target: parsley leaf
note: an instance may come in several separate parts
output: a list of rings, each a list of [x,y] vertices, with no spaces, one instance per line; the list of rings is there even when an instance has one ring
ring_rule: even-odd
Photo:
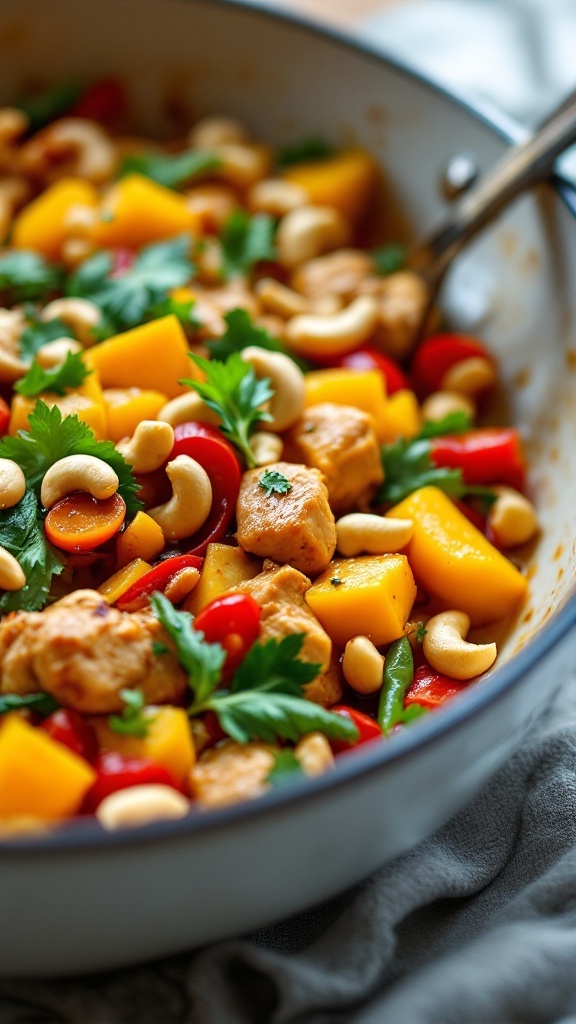
[[[42,519],[36,496],[32,490],[27,490],[20,502],[14,507],[0,512],[0,536],[2,545],[15,557],[21,566],[26,577],[26,585],[18,591],[6,591],[0,598],[0,614],[18,610],[34,611],[42,608],[46,602],[51,587],[52,577],[62,571],[63,565],[55,550],[48,543],[45,536]]]
[[[377,247],[372,250],[371,254],[379,274],[386,276],[402,269],[406,265],[407,253],[406,247],[400,244],[393,243]]]
[[[128,515],[134,515],[143,505],[137,498],[138,485],[135,480],[130,466],[111,441],[97,441],[89,426],[79,419],[76,414],[63,417],[57,405],[50,407],[40,399],[29,417],[29,431],[19,431],[17,436],[0,438],[0,457],[13,459],[21,466],[29,486],[38,491],[43,477],[50,466],[64,457],[75,454],[92,455],[108,463],[120,479],[118,491],[126,503]]]
[[[240,352],[250,346],[256,346],[268,351],[277,352],[287,355],[305,372],[311,369],[311,364],[287,350],[285,346],[264,328],[254,324],[249,314],[245,309],[237,308],[225,314],[223,318],[226,324],[226,329],[223,335],[218,338],[209,340],[205,343],[210,352],[211,358],[223,361],[234,352]]]
[[[270,771],[266,780],[273,788],[280,788],[298,778],[304,777],[304,773],[301,765],[298,759],[290,748],[286,748],[276,753],[273,767]]]
[[[205,642],[203,633],[194,629],[192,616],[188,612],[177,611],[169,600],[160,592],[155,592],[150,598],[150,603],[157,618],[162,624],[174,643],[179,661],[189,677],[189,684],[194,694],[194,704],[201,704],[208,699],[220,682],[222,669],[227,653],[220,644]]]
[[[19,345],[22,359],[26,362],[31,362],[41,348],[52,341],[64,337],[75,337],[70,327],[58,318],[48,321],[41,321],[34,306],[27,304],[25,309],[27,324],[19,339]]]
[[[440,420],[432,421],[426,421],[423,425],[418,436],[420,438],[428,438],[452,434],[464,433],[470,429],[472,425],[472,420],[468,413],[462,410],[449,413]]]
[[[98,305],[108,323],[120,332],[143,323],[154,306],[166,299],[170,290],[185,285],[193,275],[194,269],[189,257],[190,237],[185,234],[171,240],[146,246],[140,252],[131,267],[121,273],[113,274],[113,260],[108,252],[100,252],[84,261],[68,280],[66,290],[68,295],[87,298]]]
[[[221,163],[217,156],[209,152],[195,149],[172,154],[166,153],[139,153],[128,156],[123,160],[120,170],[120,178],[132,173],[138,173],[166,187],[174,189],[183,184],[208,172],[216,170],[220,167]]]
[[[220,236],[223,263],[222,270],[224,278],[240,276],[249,273],[258,262],[277,258],[274,244],[275,222],[268,214],[260,213],[251,216],[243,210],[239,209],[232,213],[226,222]]]
[[[68,389],[79,387],[92,371],[88,370],[83,360],[82,353],[67,352],[65,361],[60,365],[48,370],[42,368],[39,363],[35,360],[25,376],[14,384],[14,390],[27,397],[34,397],[43,392],[48,391],[58,395],[64,395]]]
[[[24,709],[29,709],[44,717],[49,715],[59,708],[59,704],[52,695],[42,692],[38,692],[24,695],[9,693],[0,695],[0,715],[14,711]]]
[[[268,497],[275,493],[280,495],[288,493],[293,488],[288,479],[279,471],[266,469],[258,481],[260,487],[264,489],[266,493],[265,496]]]
[[[120,734],[142,738],[148,735],[151,724],[155,720],[155,716],[145,715],[145,699],[142,690],[125,688],[121,690],[119,694],[124,704],[122,714],[109,716],[108,723],[112,731]]]
[[[167,298],[157,303],[148,310],[148,315],[150,319],[156,319],[170,315],[176,316],[185,333],[190,339],[202,324],[194,316],[195,299],[191,298],[183,301],[175,298],[169,295]]]
[[[16,107],[27,115],[29,119],[28,134],[34,133],[57,118],[62,116],[74,106],[82,94],[82,90],[79,84],[75,82],[65,82],[57,85],[54,89],[26,97],[16,103]]]
[[[316,136],[311,136],[301,140],[301,141],[282,148],[278,151],[276,161],[278,168],[287,167],[299,163],[318,160],[326,158],[332,155],[334,151],[333,147],[323,138]]]
[[[273,395],[267,378],[257,379],[253,367],[242,360],[240,354],[234,353],[224,362],[206,359],[193,355],[189,356],[207,377],[204,383],[187,379],[180,381],[189,386],[199,394],[209,408],[216,412],[221,420],[220,430],[229,441],[236,446],[243,455],[249,468],[254,468],[255,462],[249,439],[250,433],[258,423],[269,420],[271,416],[261,408]]]
[[[49,295],[61,287],[63,272],[61,268],[49,263],[36,252],[23,249],[4,252],[0,257],[0,295],[3,305],[10,305],[27,301],[43,301]]]

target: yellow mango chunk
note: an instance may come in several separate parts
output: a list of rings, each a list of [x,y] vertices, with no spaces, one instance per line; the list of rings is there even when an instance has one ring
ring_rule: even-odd
[[[18,214],[14,222],[12,232],[12,244],[18,249],[32,249],[51,259],[59,259],[62,247],[67,235],[66,218],[72,207],[79,205],[95,208],[98,202],[98,195],[93,185],[83,179],[75,178],[63,178],[44,191]]]
[[[86,793],[96,779],[96,772],[85,760],[54,740],[41,730],[32,726],[20,717],[13,715],[5,722],[0,730],[0,818],[28,816],[46,820],[55,820],[69,817],[78,811]]]
[[[261,570],[261,561],[245,553],[242,548],[219,543],[210,543],[207,548],[199,582],[184,604],[184,609],[195,615],[208,603],[239,584],[255,577]]]
[[[363,371],[335,368],[323,370],[315,370],[305,374],[305,406],[308,407],[326,402],[341,405],[353,406],[373,416],[377,425],[386,415],[387,399],[383,375],[377,370]]]
[[[96,246],[138,248],[144,245],[170,238],[187,231],[194,231],[197,227],[197,218],[191,211],[182,195],[141,175],[132,173],[110,187],[102,202],[99,216],[92,230],[92,236]]]
[[[39,398],[50,407],[57,405],[63,417],[74,414],[91,428],[96,438],[100,440],[107,437],[107,418],[102,391],[96,374],[90,374],[79,388],[71,390],[63,397],[50,392],[46,392],[34,398],[29,398],[15,393],[12,400],[9,433],[15,435],[18,430],[29,430],[29,418]]]
[[[481,625],[501,619],[514,611],[527,592],[527,581],[505,556],[500,553],[472,524],[446,495],[437,488],[431,486],[417,490],[386,513],[392,517],[413,520],[414,530],[406,552],[415,577],[429,593],[444,600],[449,608],[464,611],[469,615],[473,625]]]
[[[168,402],[167,396],[157,391],[132,387],[123,389],[106,389],[103,393],[104,404],[107,412],[108,438],[115,442],[133,435],[139,423],[146,419],[155,420],[160,409]]]
[[[375,190],[378,179],[378,171],[376,163],[369,153],[361,149],[353,149],[344,151],[325,159],[302,162],[289,167],[283,173],[284,178],[302,187],[307,193],[312,203],[332,206],[338,209],[353,223],[357,222],[366,211]]]
[[[160,526],[148,515],[142,511],[138,511],[134,518],[118,536],[116,543],[116,553],[119,566],[124,566],[136,559],[143,559],[149,563],[164,550],[165,544],[164,534]]]
[[[86,361],[97,370],[103,388],[108,389],[137,387],[144,390],[161,392],[171,398],[183,393],[186,389],[178,383],[180,378],[194,377],[194,365],[187,356],[188,348],[185,334],[177,318],[173,315],[168,315],[114,336],[89,350],[86,355]]]
[[[386,406],[378,420],[377,427],[378,439],[385,444],[391,443],[401,437],[409,440],[418,434],[422,425],[422,419],[418,400],[414,392],[409,389],[400,389],[390,396],[387,401]]]
[[[108,604],[113,605],[119,598],[123,596],[134,583],[148,572],[151,566],[148,562],[139,557],[135,557],[129,564],[125,565],[100,585],[98,589]]]
[[[102,752],[113,751],[128,757],[149,759],[169,770],[179,783],[183,783],[195,760],[195,749],[193,744],[189,718],[184,709],[171,706],[148,706],[142,714],[149,720],[148,734],[144,737],[128,736],[112,731],[107,717],[91,719]]]
[[[349,640],[358,635],[368,636],[376,646],[387,644],[399,638],[409,617],[416,594],[416,586],[408,560],[402,553],[334,560],[323,574],[318,577],[304,597],[323,627],[336,645],[343,648]]]

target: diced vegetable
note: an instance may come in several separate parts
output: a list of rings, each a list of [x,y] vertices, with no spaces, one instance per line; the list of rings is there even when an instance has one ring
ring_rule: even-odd
[[[132,436],[140,422],[145,419],[155,420],[160,410],[168,401],[168,396],[156,390],[146,390],[136,387],[130,387],[121,389],[111,388],[103,391],[103,398],[107,416],[107,436],[116,443],[126,437]]]
[[[40,397],[50,407],[57,406],[63,417],[75,415],[90,427],[98,439],[107,437],[107,416],[102,393],[96,374],[90,374],[80,387],[69,392],[63,396],[45,393]],[[21,430],[29,430],[29,418],[35,407],[38,399],[15,394],[12,400],[9,433],[13,436]]]
[[[169,315],[114,336],[88,351],[86,358],[88,363],[98,371],[102,387],[116,389],[137,387],[146,390],[156,390],[172,398],[186,390],[178,383],[181,378],[190,374],[192,365],[187,357],[188,349],[185,335],[179,322],[175,316]]]
[[[12,244],[18,249],[34,250],[51,259],[58,260],[66,237],[66,217],[73,206],[96,208],[98,200],[97,193],[93,185],[81,178],[66,178],[58,181],[43,192],[20,212],[13,223]]]
[[[261,608],[250,594],[226,594],[215,599],[201,610],[195,618],[194,628],[204,634],[205,640],[209,643],[219,643],[226,652],[226,661],[223,667],[224,674],[228,676],[234,672],[258,637],[260,629]]]
[[[423,664],[416,669],[413,680],[404,697],[404,708],[415,704],[432,709],[438,707],[455,696],[463,692],[466,688],[466,683],[443,675],[434,670],[427,664]]]
[[[197,225],[196,217],[189,208],[183,196],[141,175],[132,174],[115,183],[103,198],[100,210],[100,216],[93,229],[93,238],[96,245],[107,248],[122,247],[137,248],[150,243],[173,237],[185,231],[193,231]]]
[[[241,548],[211,541],[207,546],[200,581],[184,604],[185,609],[195,615],[213,600],[239,584],[255,577],[262,570],[260,561],[250,556]]]
[[[436,466],[461,469],[464,482],[468,484],[505,484],[521,492],[525,485],[525,463],[520,438],[517,430],[510,428],[494,428],[486,427],[460,434],[431,438],[430,443],[432,460]]]
[[[384,440],[380,435],[381,431],[387,429],[387,416],[388,400],[386,395],[384,378],[378,370],[357,371],[350,369],[331,369],[310,371],[305,378],[305,396],[306,407],[327,402],[336,404],[353,406],[373,416],[376,424],[376,430],[379,440]]]
[[[99,586],[98,590],[109,604],[114,604],[142,577],[147,574],[151,567],[149,563],[141,558],[137,557],[120,569]]]
[[[368,715],[344,704],[337,704],[332,707],[331,711],[351,721],[356,727],[358,731],[358,739],[354,741],[339,739],[332,739],[329,744],[336,755],[352,750],[365,743],[383,739],[382,730],[377,722]]]
[[[184,569],[192,568],[200,570],[202,566],[202,558],[191,554],[184,554],[167,558],[149,570],[146,574],[141,576],[120,598],[117,603],[120,610],[134,611],[147,607],[149,596],[155,592],[163,592],[178,574]]]
[[[136,559],[151,561],[161,553],[165,546],[165,539],[161,528],[151,517],[141,510],[118,536],[116,543],[117,562],[121,567]]]
[[[195,752],[192,740],[189,720],[185,710],[170,706],[147,706],[143,712],[144,721],[148,724],[146,735],[141,737],[120,734],[113,729],[108,718],[102,717],[92,719],[92,725],[95,730],[102,753],[114,752],[121,755],[125,758],[149,761],[160,766],[169,771],[178,784],[183,784],[190,769],[195,761]]]
[[[283,177],[292,182],[301,186],[307,193],[311,202],[335,207],[353,222],[359,221],[365,212],[374,193],[378,177],[377,166],[370,154],[360,149],[351,149],[317,161],[301,162],[287,167],[283,172]]]
[[[45,529],[48,540],[58,548],[68,552],[88,551],[100,546],[113,537],[121,527],[126,514],[126,504],[118,492],[105,500],[98,500],[86,493],[73,493],[56,503],[48,512],[45,521]]]

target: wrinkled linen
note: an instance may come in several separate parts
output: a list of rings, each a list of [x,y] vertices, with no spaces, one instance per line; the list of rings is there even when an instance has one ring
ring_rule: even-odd
[[[245,939],[221,942],[203,950],[142,967],[88,978],[44,982],[0,981],[0,1024],[341,1024],[576,1024],[576,685],[563,691],[546,721],[542,721],[522,748],[468,807],[440,831],[337,900]]]

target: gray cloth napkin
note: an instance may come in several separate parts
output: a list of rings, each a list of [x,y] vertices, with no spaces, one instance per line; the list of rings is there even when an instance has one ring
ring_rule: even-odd
[[[336,901],[244,939],[222,942],[200,951],[138,968],[81,979],[48,982],[0,981],[0,1024],[342,1024],[576,1024],[576,702],[573,685],[561,693],[546,721],[541,721],[529,740],[471,804],[439,832]]]

